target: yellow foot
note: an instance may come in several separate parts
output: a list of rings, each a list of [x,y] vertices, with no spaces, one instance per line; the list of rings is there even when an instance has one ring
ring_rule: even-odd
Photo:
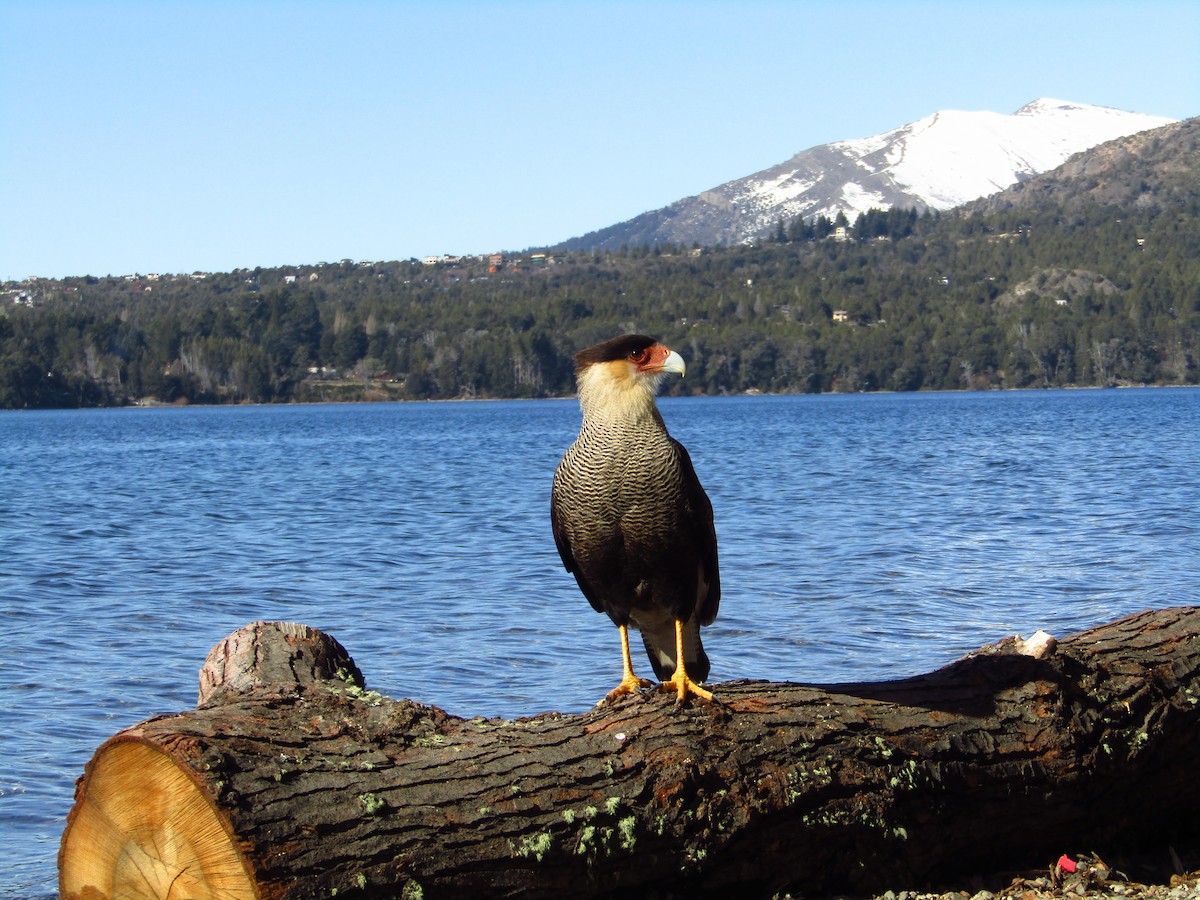
[[[685,672],[677,670],[674,676],[661,684],[660,690],[676,692],[677,696],[676,707],[681,706],[685,701],[686,696],[690,693],[709,702],[717,702],[712,692],[705,689],[688,677]]]
[[[630,674],[622,679],[618,686],[608,693],[597,705],[601,705],[613,702],[620,697],[629,694],[639,694],[644,690],[654,686],[652,682],[637,677]]]

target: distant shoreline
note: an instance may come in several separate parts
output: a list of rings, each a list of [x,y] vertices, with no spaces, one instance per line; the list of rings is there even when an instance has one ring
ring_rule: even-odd
[[[574,393],[543,397],[468,397],[413,399],[393,397],[367,398],[344,398],[325,400],[303,400],[279,402],[196,403],[192,402],[167,402],[148,399],[124,405],[73,407],[41,407],[30,409],[0,409],[0,413],[44,411],[150,409],[263,407],[410,404],[426,403],[453,404],[576,400]],[[1200,385],[1157,384],[1122,384],[1107,386],[1070,385],[1036,388],[1027,387],[947,390],[826,392],[814,393],[778,393],[751,391],[735,394],[661,395],[659,399],[667,401],[708,398],[811,397],[960,395],[1026,393],[1046,393],[1060,391],[1116,391],[1146,389],[1197,389]]]

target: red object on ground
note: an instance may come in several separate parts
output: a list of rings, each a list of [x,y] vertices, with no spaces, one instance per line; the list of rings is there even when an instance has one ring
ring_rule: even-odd
[[[1077,869],[1077,864],[1064,853],[1059,859],[1056,866],[1063,871],[1069,873],[1074,873]]]

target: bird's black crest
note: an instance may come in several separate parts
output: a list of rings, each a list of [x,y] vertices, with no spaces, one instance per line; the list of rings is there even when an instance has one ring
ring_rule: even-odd
[[[631,334],[618,337],[579,351],[575,356],[575,367],[577,372],[593,364],[608,362],[624,358],[630,354],[647,348],[657,343],[656,339],[645,335],[635,334]]]

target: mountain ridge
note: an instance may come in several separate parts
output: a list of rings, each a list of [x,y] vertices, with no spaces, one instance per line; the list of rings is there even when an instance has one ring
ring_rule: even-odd
[[[730,245],[764,238],[783,220],[844,214],[851,220],[871,208],[901,207],[940,212],[997,192],[1059,166],[1076,153],[1117,138],[1174,123],[1173,119],[1050,98],[1037,98],[1008,115],[985,111],[939,110],[926,117],[866,138],[830,142],[799,152],[786,161],[608,227],[560,243],[551,249],[565,251],[596,250],[668,243],[684,245]]]
[[[652,333],[687,350],[689,379],[672,390],[712,394],[934,390],[1200,383],[1200,309],[1195,298],[1200,276],[1200,117],[1097,145],[1040,176],[946,214],[922,217],[901,209],[865,218],[853,241],[834,241],[790,227],[781,238],[693,253],[633,251],[507,261],[495,271],[486,257],[428,265],[415,260],[316,266],[299,278],[296,266],[156,280],[81,277],[25,284],[0,314],[0,409],[104,405],[567,396],[573,388],[573,353],[623,330]]]
[[[1200,117],[1193,117],[1106,142],[1074,155],[1060,166],[1011,186],[1000,192],[964,204],[958,211],[965,216],[986,215],[1052,203],[1073,214],[1090,204],[1134,210],[1160,206],[1173,201],[1189,202],[1197,193],[1196,171],[1200,168]]]

